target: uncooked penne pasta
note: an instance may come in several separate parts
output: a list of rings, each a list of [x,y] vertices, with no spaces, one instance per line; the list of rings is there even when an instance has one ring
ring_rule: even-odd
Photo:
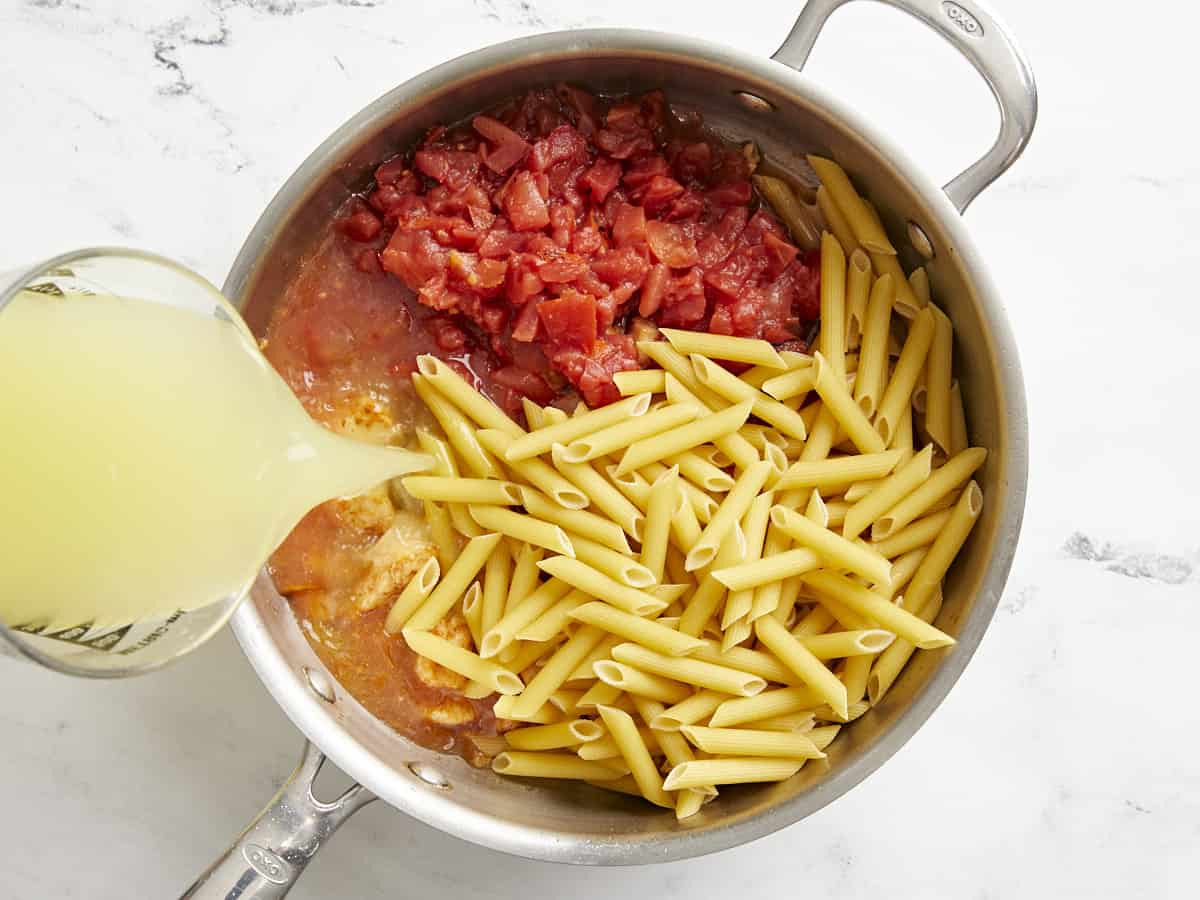
[[[518,676],[496,663],[484,659],[476,654],[430,632],[405,627],[402,632],[405,641],[414,652],[470,680],[483,683],[497,693],[511,695],[520,693],[525,687]]]
[[[604,729],[594,721],[582,718],[553,724],[519,729],[506,733],[505,740],[510,748],[521,751],[545,751],[577,746],[583,743],[597,740],[603,737]]]
[[[805,440],[807,436],[806,427],[801,416],[794,410],[760,392],[708,358],[694,354],[690,357],[697,378],[701,383],[719,393],[733,403],[751,402],[753,414],[785,434],[800,440]]]
[[[635,644],[618,644],[612,651],[613,658],[645,671],[688,684],[740,696],[752,696],[762,691],[766,685],[765,679],[741,671],[688,658],[666,656]]]
[[[792,635],[772,617],[765,617],[755,622],[755,632],[759,640],[765,645],[798,677],[821,696],[822,700],[827,703],[839,714],[845,716],[847,711],[847,699],[844,685],[801,641]]]
[[[787,369],[787,365],[774,346],[764,340],[715,334],[699,331],[661,328],[660,332],[677,352],[686,356],[697,354],[706,357],[769,367],[783,371]]]
[[[552,606],[517,633],[517,640],[541,643],[548,641],[564,630],[571,619],[571,611],[589,602],[590,598],[581,591],[573,590],[555,602]]]
[[[881,627],[913,643],[923,649],[932,649],[955,644],[954,638],[919,620],[902,607],[892,603],[889,599],[839,574],[828,571],[818,571],[802,576],[806,583],[818,591],[827,594],[867,619],[875,621]]]
[[[756,173],[752,177],[755,186],[767,201],[773,211],[781,218],[799,247],[803,249],[811,249],[817,246],[820,240],[820,230],[815,220],[817,211],[806,206],[801,200],[788,182],[780,178]]]
[[[728,491],[734,483],[733,477],[709,461],[691,450],[687,450],[664,459],[664,464],[678,466],[681,475],[703,490],[715,493],[722,493]]]
[[[952,375],[953,329],[949,318],[936,306],[931,304],[927,308],[931,310],[935,320],[934,336],[926,359],[925,375],[926,391],[926,403],[924,428],[930,439],[945,453],[949,455],[952,442],[951,409],[952,404],[951,389]]]
[[[872,284],[872,269],[869,257],[860,249],[848,255],[846,287],[845,320],[846,350],[854,350],[859,347],[865,322],[867,305]]]
[[[626,554],[615,551],[608,547],[569,531],[567,535],[575,551],[576,558],[620,583],[636,588],[648,588],[657,581],[655,575],[646,567]]]
[[[609,706],[599,706],[598,710],[610,734],[615,741],[643,796],[651,802],[674,810],[675,802],[663,789],[663,781],[644,742],[631,716],[627,713]]]
[[[855,401],[866,416],[874,417],[886,384],[888,359],[887,348],[892,309],[895,297],[893,279],[886,274],[875,280],[869,296],[861,343],[859,362],[853,395]]]
[[[622,528],[611,520],[588,510],[566,508],[530,487],[520,487],[521,503],[531,515],[559,526],[569,533],[583,536],[616,552],[626,554],[630,553],[630,547]]]
[[[760,390],[779,401],[785,401],[805,394],[813,389],[813,373],[811,363],[774,377],[763,382]]]
[[[801,488],[814,488],[831,489],[869,479],[880,479],[892,472],[901,460],[901,452],[897,450],[885,451],[879,453],[861,454],[811,461],[797,461],[789,467],[775,484],[776,490],[787,490]]]
[[[463,462],[475,476],[483,478],[501,478],[502,473],[497,462],[479,443],[476,434],[477,430],[464,414],[419,374],[413,373],[412,380],[416,392],[440,426],[450,444]]]
[[[653,574],[655,582],[663,582],[670,531],[671,516],[679,503],[680,493],[678,467],[673,467],[662,474],[652,484],[646,511],[646,518],[639,562]]]
[[[804,759],[791,760],[768,758],[736,757],[724,757],[714,759],[696,760],[682,763],[672,768],[663,783],[665,790],[672,791],[711,785],[782,781],[794,775],[803,765]]]
[[[712,576],[723,584],[730,590],[742,591],[785,579],[785,578],[822,567],[822,558],[813,550],[806,547],[789,549],[761,559],[748,560],[731,567],[713,570]]]
[[[798,515],[795,511],[777,505],[771,510],[772,521],[802,546],[810,548],[830,567],[846,568],[876,584],[888,584],[890,577],[890,562],[866,545],[853,542]]]
[[[771,463],[760,461],[743,471],[702,533],[699,541],[688,553],[685,564],[688,571],[693,571],[712,562],[725,535],[746,512],[765,483],[772,469]]]
[[[518,478],[526,481],[552,498],[556,505],[571,510],[580,510],[589,505],[588,496],[542,459],[530,458],[525,460],[505,463]],[[476,436],[483,447],[498,458],[502,457],[514,440],[510,435],[495,429],[481,429]]]
[[[875,428],[885,443],[889,442],[903,412],[910,404],[913,388],[923,367],[934,336],[935,320],[932,311],[926,307],[914,319],[891,377],[884,392],[874,419]]]
[[[400,480],[406,491],[417,499],[446,503],[516,505],[520,503],[519,487],[511,482],[492,479],[436,476],[407,476]]]
[[[834,202],[843,214],[857,241],[869,252],[895,256],[895,250],[883,229],[854,187],[844,169],[833,160],[809,154],[806,158],[817,174],[822,186],[827,188]]]
[[[951,392],[951,431],[950,446],[947,450],[948,455],[952,457],[958,455],[968,447],[969,443],[966,418],[959,381],[955,379],[952,383]]]
[[[699,636],[726,594],[726,587],[712,575],[710,571],[700,577],[700,583],[690,602],[681,617],[678,627],[682,633],[694,636]],[[727,533],[711,565],[712,569],[731,567],[744,556],[745,543],[740,524],[735,523],[734,527]]]
[[[730,727],[782,715],[809,710],[823,702],[821,695],[809,685],[773,689],[750,698],[728,698],[713,711],[709,724],[714,727]]]
[[[571,592],[571,585],[552,578],[508,609],[497,623],[487,630],[479,647],[481,656],[490,658],[498,655],[517,639],[517,634],[541,616]]]
[[[866,454],[883,452],[886,447],[885,441],[861,409],[854,401],[843,377],[837,373],[835,364],[825,361],[822,352],[815,354],[812,368],[814,375],[814,388],[859,452]]]
[[[653,410],[641,416],[633,417],[577,439],[566,445],[562,458],[572,463],[586,462],[624,450],[637,441],[654,439],[658,436],[694,420],[700,413],[699,407],[687,404],[669,404]]]
[[[384,629],[387,634],[395,634],[400,631],[433,590],[440,577],[440,565],[437,557],[430,557],[412,577],[396,599],[385,621]]]
[[[518,513],[504,507],[472,504],[469,509],[472,518],[482,527],[489,531],[504,535],[573,558],[576,552],[565,532],[558,526],[529,515]]]
[[[872,529],[872,541],[882,541],[931,509],[933,505],[964,483],[986,461],[987,451],[982,448],[968,448],[936,470],[916,489],[902,499],[883,516],[878,519]]]
[[[931,292],[927,270],[922,266],[917,266],[908,276],[908,281],[911,289],[922,305],[928,305],[931,300]]]
[[[528,777],[604,782],[622,778],[625,773],[599,762],[580,759],[576,754],[567,752],[532,752],[509,750],[496,756],[492,763],[492,770],[500,774]]]
[[[879,703],[884,697],[917,648],[909,641],[901,639],[896,641],[879,656],[869,673],[866,685],[866,691],[872,705]],[[915,613],[920,620],[926,623],[931,623],[938,617],[943,601],[940,589],[935,591]]]
[[[644,672],[626,664],[610,660],[601,660],[594,664],[595,675],[603,682],[631,695],[644,697],[666,703],[677,703],[692,695],[691,687],[664,677]]]
[[[585,604],[572,611],[571,618],[600,628],[609,633],[621,636],[628,640],[668,656],[687,656],[701,649],[705,645],[701,639],[687,635],[654,621],[612,607],[604,602],[597,601]]]
[[[607,427],[645,414],[649,408],[651,395],[647,393],[633,396],[596,410],[592,410],[522,436],[511,444],[505,454],[505,460],[513,462],[550,452],[554,444],[566,444]]]
[[[581,561],[563,556],[556,556],[544,560],[538,564],[542,571],[596,598],[606,602],[636,616],[649,615],[664,610],[668,604],[653,595],[619,582]]]
[[[665,392],[665,371],[660,369],[645,369],[639,370],[618,372],[614,374],[613,381],[622,396],[631,396],[639,394],[660,394]]]
[[[695,693],[685,700],[665,709],[648,723],[657,732],[677,732],[682,725],[694,723],[710,717],[714,710],[730,698],[727,694],[711,690],[702,690]]]
[[[912,610],[920,609],[937,588],[968,536],[981,512],[983,504],[983,495],[977,484],[972,480],[962,492],[952,511],[947,524],[930,547],[910,581],[905,597],[905,608]]]
[[[470,583],[482,568],[488,556],[495,551],[501,540],[500,534],[491,534],[471,539],[434,589],[409,618],[407,627],[420,631],[429,630],[439,622],[461,598]]]
[[[848,510],[842,531],[843,536],[854,539],[904,498],[914,491],[929,478],[932,471],[932,445],[928,445],[888,477],[883,479],[876,487]]]
[[[706,726],[686,725],[681,727],[680,732],[700,750],[715,755],[766,757],[792,759],[825,758],[824,752],[818,749],[805,734],[798,732],[787,733],[775,731],[725,728],[715,728]]]
[[[821,241],[820,324],[819,346],[821,355],[826,359],[839,379],[845,377],[845,354],[846,348],[845,327],[846,258],[838,239],[828,232],[824,232]]]
[[[514,719],[530,714],[541,708],[561,685],[578,664],[604,638],[604,632],[591,626],[584,626],[562,645],[542,667],[517,698],[511,709]]]
[[[591,506],[603,513],[619,525],[625,533],[636,540],[640,540],[645,515],[588,463],[570,463],[562,457],[565,448],[560,444],[554,444],[551,453],[555,468],[588,496]]]
[[[748,401],[727,408],[715,414],[703,416],[668,433],[637,441],[629,446],[622,455],[616,470],[619,475],[641,469],[649,464],[691,449],[705,443],[715,443],[722,438],[736,433],[745,422],[751,411],[753,404]]]
[[[429,354],[417,356],[417,369],[424,379],[480,427],[500,430],[514,437],[520,437],[525,431],[498,407],[469,384],[447,363]]]

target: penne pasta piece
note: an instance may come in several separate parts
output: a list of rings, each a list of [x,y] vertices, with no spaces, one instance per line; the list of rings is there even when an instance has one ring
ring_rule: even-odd
[[[893,559],[913,550],[924,547],[932,543],[948,521],[951,512],[947,509],[933,513],[915,521],[901,529],[894,531],[888,538],[870,543],[876,552]]]
[[[805,645],[802,641],[792,635],[772,617],[766,617],[755,623],[755,632],[759,640],[765,645],[795,674],[837,712],[844,717],[848,706],[845,686]]]
[[[841,730],[841,725],[831,725],[813,728],[807,735],[817,748],[822,750],[826,749]]]
[[[570,714],[575,712],[578,701],[583,695],[585,691],[579,690],[573,690],[562,688],[557,691],[553,694],[548,702],[561,712]]]
[[[956,378],[952,383],[950,415],[951,419],[950,445],[946,450],[950,457],[956,456],[968,448],[969,444],[967,426],[959,382]]]
[[[827,458],[835,442],[838,432],[838,422],[832,411],[823,402],[816,405],[818,411],[802,451],[799,457],[799,461],[815,461]]]
[[[818,210],[802,202],[788,182],[780,178],[756,173],[751,176],[755,187],[787,227],[793,239],[801,249],[809,250],[817,247],[820,241],[820,230],[816,222]]]
[[[517,485],[511,482],[491,479],[435,476],[407,476],[400,480],[406,491],[417,499],[446,503],[510,505],[516,505],[521,502]]]
[[[625,533],[636,540],[640,540],[645,515],[588,463],[569,463],[562,456],[564,449],[561,444],[555,444],[551,451],[555,468],[569,481],[576,485],[588,496],[591,506],[603,513],[620,526]]]
[[[485,633],[493,627],[503,617],[506,607],[507,593],[512,580],[512,559],[509,553],[498,551],[490,555],[485,563],[480,623],[481,631]],[[477,642],[476,646],[480,647],[481,643]]]
[[[678,630],[686,635],[699,636],[725,596],[726,588],[722,583],[713,578],[711,572],[705,572],[701,578],[697,589],[680,619]],[[726,567],[741,559],[745,550],[745,541],[740,525],[736,523],[734,527],[725,537],[712,564],[712,568]]]
[[[781,715],[754,721],[750,723],[754,728],[760,730],[809,733],[814,727],[814,716],[812,712],[801,712]]]
[[[760,389],[766,381],[779,376],[780,370],[771,366],[759,365],[739,374],[739,378],[752,386]],[[811,363],[811,358],[809,354],[796,351],[785,350],[778,353],[785,363],[786,371],[791,371],[805,367]]]
[[[741,591],[776,582],[795,575],[821,568],[823,559],[814,551],[806,547],[792,549],[764,558],[740,563],[734,566],[720,569],[713,569],[712,576],[730,590]]]
[[[503,474],[496,460],[480,445],[476,436],[476,428],[468,421],[467,417],[420,374],[414,372],[412,379],[415,391],[437,421],[457,455],[474,475],[483,478],[502,478]]]
[[[511,444],[505,454],[505,461],[514,462],[541,455],[550,451],[555,444],[567,444],[610,426],[645,414],[649,407],[652,396],[648,393],[634,396],[598,409],[586,412],[521,436]]]
[[[620,554],[630,554],[630,546],[621,527],[611,520],[588,510],[564,508],[545,495],[531,488],[521,486],[519,490],[522,504],[530,515],[557,525],[568,532],[568,539],[575,543],[574,535],[579,535]]]
[[[749,618],[751,622],[764,615],[772,614],[779,604],[782,594],[782,578],[754,586],[754,597]],[[790,537],[773,525],[769,525],[763,547],[761,560],[773,560],[787,551],[791,544]],[[780,502],[786,502],[782,496]]]
[[[685,656],[693,654],[705,646],[701,639],[681,633],[658,622],[646,619],[612,607],[603,602],[595,601],[583,605],[572,611],[571,617],[576,620],[591,625],[668,656]]]
[[[849,712],[853,712],[856,705],[862,701],[866,695],[866,687],[870,671],[879,655],[864,654],[847,658],[839,676],[846,686]]]
[[[915,490],[906,496],[876,521],[872,528],[872,539],[877,542],[884,540],[932,508],[934,504],[965,483],[986,460],[987,452],[984,448],[968,448],[936,470]]]
[[[515,719],[530,714],[542,707],[556,690],[561,687],[567,676],[578,664],[604,637],[603,631],[589,626],[583,626],[556,651],[526,686],[513,705],[511,711]]]
[[[918,300],[923,306],[929,304],[931,300],[931,292],[927,270],[922,266],[917,266],[908,276],[908,280],[911,290]]]
[[[662,784],[667,791],[679,791],[689,788],[716,785],[782,781],[794,775],[803,765],[804,759],[791,760],[769,758],[737,757],[699,760],[682,763],[672,768]]]
[[[855,238],[864,249],[873,253],[895,256],[895,250],[882,227],[853,186],[843,168],[833,160],[809,154],[806,158],[817,174],[822,186],[827,188],[833,201],[844,216]]]
[[[936,306],[929,305],[935,320],[934,336],[927,356],[925,369],[926,401],[924,428],[930,439],[948,456],[952,443],[951,408],[952,402],[951,392],[953,341],[953,327],[945,313]]]
[[[652,615],[665,609],[668,604],[653,595],[619,582],[582,561],[558,555],[542,561],[538,566],[546,573],[593,597],[603,600],[619,609],[636,616]]]
[[[478,649],[481,642],[482,630],[482,590],[478,582],[474,582],[468,589],[463,598],[462,605],[462,612],[472,638],[474,648]]]
[[[544,751],[575,747],[583,743],[594,741],[603,737],[604,729],[596,722],[585,719],[575,719],[550,725],[537,726],[522,728],[507,732],[504,736],[509,748],[521,751]]]
[[[492,691],[506,695],[516,695],[526,688],[517,675],[496,663],[488,661],[448,640],[437,636],[431,632],[404,627],[402,634],[406,643],[418,655],[426,658],[472,681],[479,682],[490,687]]]
[[[787,370],[787,364],[773,346],[765,340],[716,334],[701,331],[661,328],[660,333],[671,345],[674,350],[685,356],[696,354],[706,357],[769,367],[782,371]]]
[[[917,378],[922,370],[934,336],[935,320],[932,310],[925,308],[914,319],[888,384],[884,392],[874,419],[875,428],[886,443],[890,442],[901,416],[909,405]]]
[[[723,650],[730,650],[737,649],[740,644],[747,640],[751,636],[753,628],[748,616],[740,618],[733,622],[723,631],[721,644]]]
[[[818,749],[805,734],[798,732],[787,733],[778,731],[724,728],[690,725],[680,728],[681,733],[699,749],[704,752],[723,756],[762,757],[793,759],[825,758],[824,752]]]
[[[457,533],[468,539],[481,536],[484,532],[471,517],[468,508],[465,504],[452,502],[444,505],[453,528]]]
[[[650,720],[650,727],[658,732],[678,732],[681,726],[706,719],[723,703],[729,700],[729,696],[720,692],[709,690],[702,690],[693,694],[688,698],[667,708]]]
[[[835,712],[827,705],[819,706],[814,712],[814,720],[824,722],[836,722],[840,724],[846,724],[855,720],[863,715],[870,707],[870,703],[864,699],[857,702],[849,704],[847,714],[842,716]]]
[[[574,559],[575,551],[565,532],[558,526],[529,515],[518,513],[503,507],[483,505],[471,505],[468,509],[473,519],[482,527],[492,532],[505,535]]]
[[[635,442],[626,449],[617,465],[616,472],[622,474],[641,469],[650,464],[707,443],[717,443],[740,429],[750,414],[753,403],[747,402],[731,406],[715,414],[704,416],[683,426],[675,428],[669,433]],[[747,444],[752,454],[754,449]]]
[[[700,413],[699,407],[688,404],[669,404],[650,411],[644,415],[627,419],[575,440],[567,445],[563,453],[563,458],[572,463],[586,462],[624,450],[637,441],[655,439],[662,434],[694,420]]]
[[[838,239],[846,256],[850,257],[855,251],[861,249],[860,245],[842,211],[835,203],[827,187],[823,184],[817,188],[817,204],[828,228]]]
[[[709,725],[713,727],[731,727],[745,723],[808,710],[822,702],[820,694],[809,685],[770,690],[750,698],[730,698],[721,703],[712,714]]]
[[[591,651],[569,675],[567,681],[573,681],[585,679],[589,681],[594,678],[593,664],[597,661],[611,658],[611,649],[626,639],[621,636],[613,634],[607,637]]]
[[[889,587],[889,591],[892,599],[903,592],[905,587],[909,583],[928,551],[929,547],[920,547],[907,552],[893,560],[892,578]]]
[[[847,512],[842,532],[843,536],[851,539],[855,538],[927,480],[931,476],[933,445],[928,445],[891,475],[883,480],[869,493],[853,505]]]
[[[627,713],[609,706],[599,706],[598,710],[610,734],[615,741],[643,796],[656,805],[674,809],[674,799],[664,791],[662,779],[644,742],[631,716]]]
[[[869,257],[860,249],[848,255],[846,290],[846,324],[845,329],[847,350],[857,349],[860,345],[866,317],[866,312],[872,281],[872,269]]]
[[[743,558],[748,562],[761,560],[768,525],[770,509],[774,501],[774,492],[767,492],[758,495],[753,501],[742,522],[742,526],[746,544],[746,550]],[[725,618],[722,623],[723,629],[728,629],[735,620],[747,619],[734,635],[726,634],[726,646],[731,646],[742,641],[749,636],[749,624],[748,617],[752,609],[754,597],[754,588],[732,590],[726,599]]]
[[[890,562],[864,544],[855,543],[806,519],[793,511],[777,505],[771,512],[772,521],[793,538],[797,543],[814,551],[829,567],[844,568],[864,577],[875,584],[888,584],[890,577]]]
[[[623,397],[641,394],[660,394],[665,392],[665,371],[660,369],[645,369],[639,370],[618,372],[613,374],[613,382]]]
[[[622,696],[622,690],[597,680],[580,698],[577,702],[577,709],[582,710],[592,710],[601,705],[615,705]],[[615,745],[610,752],[606,750],[601,745],[592,749],[591,758],[601,758],[618,755]],[[590,677],[595,677],[593,672]]]
[[[530,714],[518,716],[513,711],[513,707],[519,695],[502,695],[497,700],[493,708],[494,713],[497,719],[537,724],[552,724],[560,721],[564,718],[555,707],[547,702]]]
[[[814,357],[813,369],[814,375],[814,388],[821,397],[825,407],[836,419],[860,453],[866,454],[883,453],[886,446],[884,440],[853,398],[842,376],[838,374],[833,364],[826,361],[819,351]]]
[[[576,754],[567,752],[532,752],[509,750],[497,755],[492,762],[492,770],[500,774],[528,777],[563,779],[601,782],[614,781],[623,777],[623,773],[599,762],[580,759]]]
[[[656,578],[650,570],[638,561],[579,535],[572,533],[567,534],[576,552],[576,558],[618,582],[635,588],[646,589],[655,584]]]
[[[894,641],[896,635],[881,629],[863,629],[850,631],[842,631],[799,637],[800,642],[819,660],[839,659],[866,655],[870,656],[880,653]]]
[[[505,613],[511,611],[517,604],[528,596],[538,587],[540,571],[536,566],[544,554],[544,549],[525,544],[520,544],[515,559],[511,579],[505,604]]]
[[[565,629],[571,618],[571,613],[578,607],[590,602],[590,598],[582,592],[573,590],[557,601],[547,610],[517,633],[517,640],[542,643],[550,640]]]
[[[827,571],[818,571],[802,576],[806,583],[818,591],[827,594],[868,620],[923,649],[932,649],[955,644],[953,638],[919,619],[901,606],[893,603],[887,598],[841,575]]]
[[[821,604],[817,604],[791,629],[791,633],[795,636],[802,639],[806,637],[824,634],[835,621],[835,616],[827,607]]]
[[[611,651],[614,659],[639,669],[677,681],[738,696],[752,696],[762,691],[766,685],[765,679],[741,671],[688,658],[666,656],[635,644],[627,643],[618,645]]]
[[[643,697],[666,703],[677,703],[691,696],[691,690],[688,686],[657,675],[644,672],[626,664],[610,660],[602,660],[594,664],[594,673],[602,682],[636,697]]]
[[[770,462],[759,461],[743,471],[703,531],[699,540],[687,555],[685,565],[688,571],[693,571],[712,562],[724,537],[733,526],[745,513],[765,483],[772,469]]]
[[[599,740],[578,747],[576,751],[581,758],[593,760],[613,760],[623,764],[620,747],[614,737],[606,731]],[[657,734],[647,727],[639,726],[637,729],[638,735],[652,755],[660,755],[661,749]],[[597,706],[609,706],[631,714],[635,709],[632,701],[628,701],[624,694],[618,691],[616,695],[621,698],[620,702],[612,704],[604,703],[597,704]],[[602,681],[597,683],[606,688]],[[640,791],[636,796],[641,796]]]
[[[678,466],[681,475],[704,491],[719,493],[726,492],[733,486],[734,478],[693,451],[687,450],[664,459],[664,464],[671,466]]]
[[[938,587],[973,528],[983,508],[983,495],[976,482],[971,481],[963,491],[952,509],[950,517],[944,528],[932,544],[913,575],[905,596],[904,607],[911,610],[920,609]]]
[[[779,401],[784,401],[804,395],[813,389],[813,372],[811,364],[795,369],[767,380],[761,386],[761,390],[768,395]]]
[[[784,472],[775,486],[777,490],[788,490],[802,488],[817,488],[831,490],[866,479],[878,479],[891,473],[901,460],[901,452],[897,450],[886,450],[878,453],[869,453],[810,461],[796,461]]]
[[[674,467],[661,474],[652,484],[647,506],[640,561],[652,574],[655,584],[663,581],[672,516],[681,496],[678,468]]]
[[[588,496],[547,463],[537,457],[506,464],[517,477],[536,487],[554,501],[555,506],[573,510],[580,510],[589,505]],[[482,429],[476,433],[483,448],[501,458],[514,439],[508,435],[495,429]]]
[[[692,654],[693,658],[716,665],[720,665],[757,675],[770,682],[776,682],[784,684],[795,684],[797,680],[794,674],[775,657],[768,653],[744,647],[732,647],[724,650],[714,641],[705,640],[703,647]]]
[[[562,581],[551,579],[507,609],[499,621],[484,633],[480,648],[480,654],[484,659],[495,657],[516,640],[519,633],[571,592],[571,586]]]
[[[886,274],[875,281],[870,294],[863,329],[859,362],[853,395],[855,401],[866,416],[874,416],[886,385],[888,357],[887,348],[891,315],[895,297],[893,279]]]
[[[410,579],[393,604],[385,621],[384,629],[387,634],[395,634],[400,631],[437,585],[441,570],[437,557],[430,557]]]
[[[545,425],[543,408],[535,403],[527,397],[522,397],[521,400],[523,412],[525,416],[529,431],[537,430]]]
[[[821,273],[820,284],[820,329],[819,344],[820,352],[839,379],[844,379],[846,343],[845,325],[846,311],[846,256],[836,237],[828,232],[823,232],[820,246]]]
[[[406,625],[414,630],[421,631],[432,629],[461,598],[464,592],[483,566],[488,556],[495,551],[501,539],[500,534],[492,534],[471,539],[435,588],[410,616]]]
[[[884,697],[917,648],[910,641],[899,639],[878,657],[867,679],[866,691],[872,705],[879,703]],[[938,617],[943,601],[941,590],[937,589],[924,603],[915,615],[923,622],[931,623]]]
[[[806,440],[807,433],[803,418],[794,410],[760,392],[708,358],[694,354],[690,357],[696,378],[705,386],[710,388],[735,404],[750,402],[753,415],[770,424],[783,433],[800,440]]]
[[[686,575],[685,554],[699,539],[702,529],[696,510],[687,494],[680,486],[673,514],[670,523],[670,539],[673,547],[679,554],[679,568]],[[679,578],[672,574],[672,581],[680,582]],[[668,554],[668,568],[672,556]],[[711,521],[711,510],[707,518]]]
[[[424,354],[417,357],[417,369],[424,379],[481,428],[495,429],[518,438],[526,432],[498,407],[461,377],[450,365],[432,355]]]

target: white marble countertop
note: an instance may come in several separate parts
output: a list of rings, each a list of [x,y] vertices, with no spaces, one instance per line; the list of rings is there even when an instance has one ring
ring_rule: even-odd
[[[1182,2],[1160,5],[1143,17],[1101,14],[1093,3],[995,0],[1032,59],[1041,89],[1042,119],[1026,156],[968,212],[969,224],[1009,305],[1028,381],[1032,442],[1030,497],[1022,541],[1002,607],[974,662],[927,726],[868,782],[806,821],[751,845],[695,861],[629,870],[584,870],[527,862],[463,844],[375,803],[347,825],[301,880],[295,898],[609,896],[688,897],[1194,897],[1200,830],[1200,722],[1193,709],[1194,660],[1179,637],[1200,633],[1200,475],[1196,462],[1200,321],[1193,268],[1200,255],[1200,139],[1188,87],[1200,12]],[[687,32],[767,55],[790,27],[796,1],[760,0],[747,20],[729,23],[723,5],[682,0],[615,0],[588,6],[564,0],[160,0],[16,0],[0,6],[0,181],[7,218],[0,270],[81,245],[132,244],[179,258],[220,284],[245,234],[278,185],[327,133],[376,95],[439,61],[522,33],[595,25],[625,25]],[[73,681],[15,663],[1,663],[5,699],[0,706],[0,897],[105,899],[175,896],[256,812],[297,759],[301,741],[226,633],[181,664],[156,676],[116,684]],[[872,115],[938,177],[949,177],[986,147],[995,121],[985,89],[954,54],[894,11],[863,3],[838,14],[811,61],[811,74]]]

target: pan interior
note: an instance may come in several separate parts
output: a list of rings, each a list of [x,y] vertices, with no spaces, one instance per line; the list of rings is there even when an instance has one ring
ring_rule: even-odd
[[[948,578],[939,626],[960,640],[955,649],[918,653],[883,702],[845,730],[829,750],[828,766],[809,765],[786,783],[723,789],[720,798],[683,824],[637,800],[588,787],[507,779],[410,743],[377,721],[339,687],[331,704],[310,691],[304,669],[322,669],[283,600],[262,575],[234,627],[267,685],[299,727],[340,765],[387,801],[438,828],[508,852],[555,861],[612,864],[664,861],[722,849],[788,825],[836,798],[893,754],[937,705],[971,655],[994,611],[1015,544],[1024,480],[1023,399],[1002,316],[979,272],[956,217],[931,186],[916,188],[892,149],[890,159],[864,134],[856,116],[832,112],[832,102],[800,76],[764,60],[746,69],[743,58],[728,51],[697,54],[660,35],[601,42],[577,33],[525,41],[528,50],[473,54],[394,91],[353,119],[304,164],[266,213],[235,266],[225,290],[261,334],[273,305],[348,192],[366,186],[378,161],[411,145],[434,123],[456,120],[528,88],[567,81],[610,93],[663,88],[672,104],[701,111],[707,122],[729,138],[755,141],[774,166],[798,174],[804,152],[816,151],[836,157],[880,210],[907,269],[923,261],[908,244],[906,222],[920,223],[937,253],[927,265],[935,295],[956,324],[956,363],[966,402],[972,443],[990,449],[989,461],[978,477],[988,500],[980,522]]]

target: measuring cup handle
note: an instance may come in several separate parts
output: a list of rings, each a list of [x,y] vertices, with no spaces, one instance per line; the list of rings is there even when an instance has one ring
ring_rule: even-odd
[[[313,783],[325,760],[324,754],[307,741],[301,762],[271,801],[221,858],[208,868],[182,896],[180,900],[274,900],[285,897],[314,855],[343,822],[376,797],[360,785],[355,785],[331,803],[323,803],[312,796]]]
[[[940,35],[971,63],[991,89],[1000,113],[1000,131],[991,148],[979,159],[944,186],[944,190],[961,214],[981,191],[1012,165],[1028,143],[1037,117],[1037,90],[1028,61],[1006,29],[980,0],[878,0],[910,15]],[[788,36],[772,58],[799,70],[803,68],[823,27],[831,14],[851,0],[808,0]]]

